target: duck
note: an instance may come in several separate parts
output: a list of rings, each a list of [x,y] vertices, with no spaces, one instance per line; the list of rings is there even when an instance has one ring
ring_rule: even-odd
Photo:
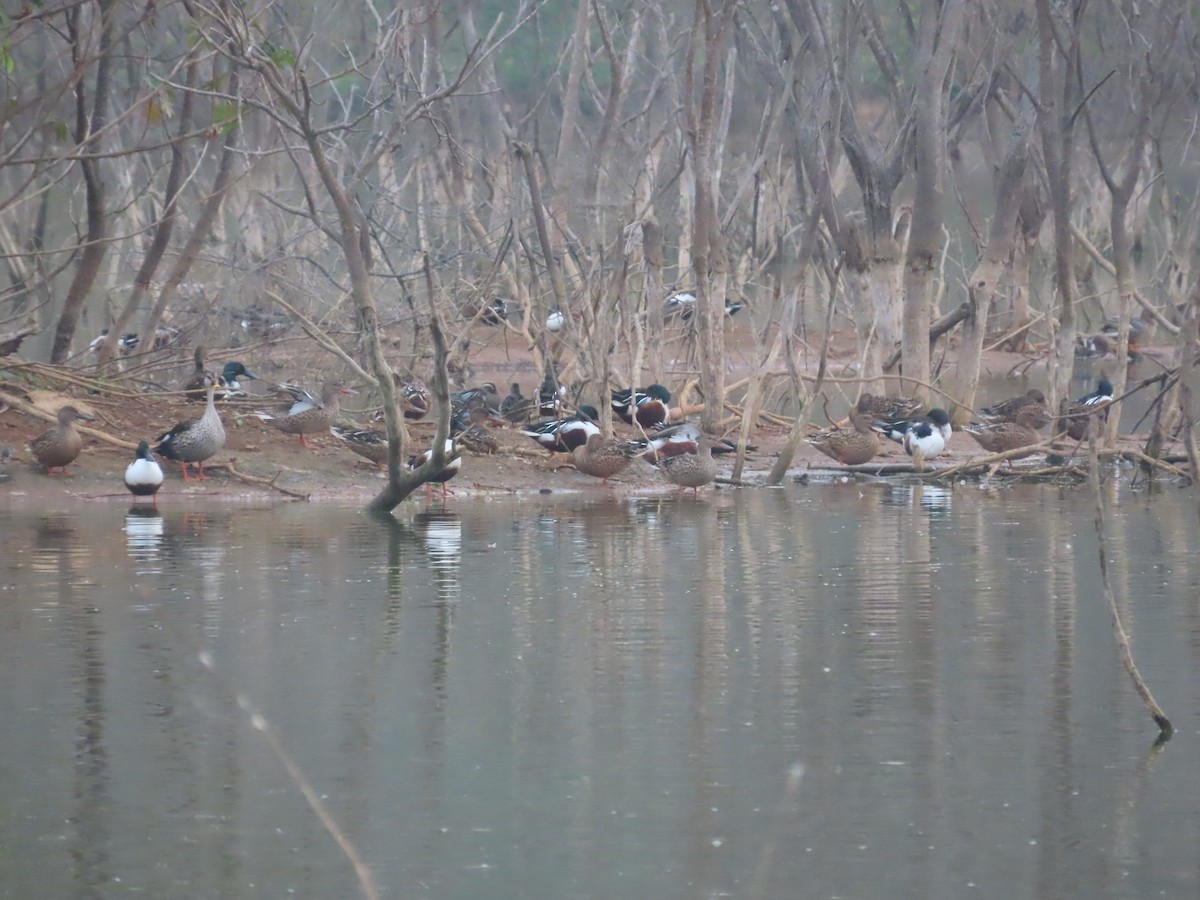
[[[526,426],[518,432],[529,437],[552,454],[556,452],[569,453],[584,445],[592,434],[600,434],[598,423],[599,413],[594,407],[584,404],[575,415],[567,418],[546,420]]]
[[[160,464],[152,455],[148,441],[142,439],[137,446],[135,459],[127,466],[124,475],[124,482],[128,490],[136,497],[151,497],[156,507],[156,496],[164,480],[164,474]]]
[[[626,423],[632,425],[636,414],[637,423],[646,429],[666,422],[669,416],[669,406],[671,395],[668,389],[660,384],[652,384],[637,391],[629,388],[612,392],[611,406],[614,412]]]
[[[625,443],[635,455],[641,454],[644,460],[656,466],[663,458],[688,453],[696,453],[699,441],[703,436],[701,429],[691,422],[683,422],[678,424],[661,428],[646,439],[635,439]],[[713,454],[736,453],[737,447],[733,442],[723,439],[714,439],[713,444]]]
[[[1101,333],[1096,335],[1077,335],[1074,350],[1074,355],[1077,360],[1084,360],[1100,358],[1109,354],[1112,348],[1107,337]]]
[[[253,414],[284,434],[298,434],[301,446],[310,447],[304,436],[326,431],[340,412],[340,397],[358,393],[334,380],[324,383],[319,399],[306,390],[293,385],[278,385],[276,391],[292,395],[293,402],[274,413],[257,411]]]
[[[486,407],[491,410],[498,410],[500,401],[498,390],[495,384],[491,382],[486,382],[482,385],[466,389],[455,393],[450,396],[451,406],[456,409],[464,407],[481,406]]]
[[[623,471],[631,462],[627,449],[614,440],[605,439],[598,431],[589,435],[585,444],[577,447],[572,451],[573,462],[576,469],[582,473],[600,478],[606,485],[609,478]]]
[[[185,395],[186,399],[201,402],[205,400],[206,394],[206,378],[207,366],[206,362],[207,350],[204,346],[197,346],[194,351],[194,370],[191,376],[183,384],[181,389]]]
[[[122,354],[128,353],[135,349],[140,342],[139,336],[135,333],[126,333],[119,338],[117,342],[117,351]],[[89,343],[89,351],[93,353],[98,353],[101,346],[108,336],[110,332],[110,328],[105,328],[101,330],[100,334]]]
[[[450,424],[451,435],[460,447],[483,456],[499,451],[499,443],[487,426],[491,424],[504,424],[504,420],[494,416],[487,408],[478,406],[470,409],[465,408],[457,411],[452,418]]]
[[[1131,356],[1137,356],[1139,343],[1152,337],[1157,327],[1157,321],[1152,311],[1143,307],[1138,316],[1131,319],[1128,340],[1128,348]],[[1119,316],[1108,318],[1100,332],[1111,341],[1117,341],[1119,326]]]
[[[922,404],[919,400],[909,398],[880,396],[869,393],[862,393],[859,398],[854,408],[855,412],[869,415],[875,420],[885,420],[906,419],[917,414],[921,408]]]
[[[566,388],[558,384],[552,372],[547,371],[538,391],[539,415],[545,417],[560,416],[563,409],[567,394]]]
[[[158,438],[154,452],[163,457],[180,462],[184,481],[193,480],[189,475],[188,462],[196,462],[198,472],[197,479],[204,480],[203,463],[222,449],[226,440],[226,433],[223,424],[214,404],[214,394],[217,382],[216,376],[209,374],[207,378],[205,411],[200,418],[179,423]]]
[[[57,424],[41,433],[30,441],[29,447],[38,463],[46,467],[48,476],[54,476],[54,468],[61,468],[61,475],[67,475],[67,466],[74,462],[82,451],[83,441],[74,424],[77,420],[84,421],[92,421],[93,417],[68,404],[61,407],[57,413]]]
[[[807,438],[807,442],[820,452],[844,465],[860,465],[868,462],[880,452],[879,436],[872,428],[873,420],[871,415],[857,411],[851,419],[852,429],[835,428],[820,432]]]
[[[217,389],[215,393],[215,400],[221,400],[242,399],[251,396],[241,386],[240,379],[257,380],[258,376],[246,368],[244,364],[238,361],[228,361],[223,367],[221,374],[217,376]]]
[[[1101,376],[1094,390],[1080,397],[1072,403],[1064,399],[1060,407],[1060,414],[1056,427],[1056,434],[1066,433],[1072,440],[1081,441],[1086,438],[1090,418],[1094,415],[1106,422],[1108,414],[1107,406],[1112,402],[1114,391],[1113,386],[1106,376]]]
[[[683,321],[689,321],[695,313],[697,299],[694,293],[687,291],[674,294],[664,302],[663,313],[665,319],[677,317]],[[741,301],[725,297],[725,316],[732,317],[742,310],[745,304]]]
[[[1051,422],[1051,417],[1041,408],[1034,406],[1027,406],[1017,413],[1014,421],[1006,421],[990,423],[972,423],[965,426],[963,430],[970,434],[982,448],[990,453],[1000,453],[1030,447],[1027,452],[1011,457],[1008,462],[1036,454],[1038,450],[1033,447],[1042,440],[1036,431]]]
[[[427,496],[430,492],[430,484],[435,483],[441,483],[443,499],[449,493],[446,486],[447,482],[457,475],[461,468],[463,462],[457,452],[454,439],[447,439],[445,443],[445,450],[448,461],[442,469],[428,479],[425,484]],[[413,455],[408,459],[408,469],[412,471],[418,468],[432,458],[432,448]]]
[[[510,393],[500,402],[499,412],[502,417],[511,423],[520,423],[527,420],[529,412],[533,405],[532,401],[522,395],[519,383],[513,382],[510,388]]]
[[[422,381],[410,381],[402,384],[400,401],[402,414],[405,419],[416,421],[422,419],[428,414],[430,406],[427,387]]]
[[[552,333],[557,333],[563,330],[566,321],[565,315],[558,305],[549,308],[545,322],[545,330]]]
[[[902,444],[907,454],[913,458],[916,469],[922,472],[926,460],[934,458],[943,452],[952,432],[949,414],[942,408],[932,408],[924,418],[912,420],[895,420],[888,422],[875,422],[872,427],[878,432],[892,440]]]
[[[1039,408],[1045,412],[1046,397],[1040,389],[1031,388],[1023,395],[1007,399],[1000,402],[984,408],[980,412],[980,420],[984,423],[997,424],[1007,422],[1015,422],[1018,414],[1024,409]]]
[[[332,436],[343,442],[351,451],[379,466],[386,465],[388,457],[388,439],[385,431],[374,429],[355,429],[331,424],[329,429]]]
[[[712,454],[714,439],[708,435],[702,435],[698,443],[696,452],[667,457],[661,461],[660,468],[667,480],[679,486],[681,494],[685,488],[691,488],[694,494],[698,493],[698,488],[715,481],[717,470],[716,462]]]

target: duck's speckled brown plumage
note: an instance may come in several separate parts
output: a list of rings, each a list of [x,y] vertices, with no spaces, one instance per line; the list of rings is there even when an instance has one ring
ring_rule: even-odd
[[[692,488],[694,493],[698,493],[698,488],[714,481],[717,473],[717,466],[712,454],[714,443],[712,436],[703,435],[697,445],[697,452],[668,457],[661,461],[660,468],[667,479],[680,487],[681,491],[686,488]]]
[[[373,429],[357,430],[340,426],[334,425],[330,427],[330,433],[341,441],[356,454],[378,465],[386,465],[388,456],[388,439],[385,431]]]
[[[625,470],[631,460],[617,442],[606,439],[599,433],[592,433],[587,439],[586,443],[572,451],[573,461],[576,469],[582,473],[605,480]]]
[[[278,430],[284,433],[298,435],[303,446],[309,446],[304,435],[327,432],[340,412],[340,396],[357,393],[337,381],[328,381],[323,386],[319,400],[306,392],[285,386],[281,387],[297,399],[274,413],[257,412],[256,415]]]
[[[872,429],[873,417],[868,413],[856,412],[851,420],[852,429],[833,428],[808,437],[807,442],[826,455],[844,465],[857,465],[867,463],[879,453],[880,447],[878,436]]]
[[[1015,422],[1017,415],[1025,408],[1036,407],[1045,410],[1045,397],[1042,391],[1032,388],[1024,395],[1007,399],[996,404],[983,408],[980,412],[980,418],[983,422],[990,423]]]
[[[60,408],[57,414],[57,424],[38,435],[29,444],[30,449],[37,461],[47,468],[47,475],[54,475],[53,468],[60,468],[65,476],[67,467],[78,457],[82,449],[83,441],[74,424],[77,419],[90,421],[91,417],[81,413],[73,406],[67,405]]]
[[[986,424],[973,423],[963,427],[984,450],[993,453],[1007,452],[1035,445],[1041,440],[1036,429],[1043,427],[1051,420],[1039,407],[1027,407],[1016,414],[1016,422],[1003,422]],[[1033,455],[1040,451],[1030,448],[1027,452],[1010,458],[1010,460],[1022,458]]]
[[[865,414],[875,419],[907,418],[916,414],[922,407],[920,401],[908,398],[879,396],[864,392],[859,398],[854,411],[861,414]]]

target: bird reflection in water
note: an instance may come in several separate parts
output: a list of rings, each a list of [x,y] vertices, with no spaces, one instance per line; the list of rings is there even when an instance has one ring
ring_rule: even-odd
[[[129,509],[125,516],[124,529],[128,556],[140,563],[152,563],[153,565],[138,569],[139,574],[161,572],[161,551],[164,532],[164,520],[152,506],[137,505]]]
[[[950,514],[953,492],[948,488],[919,482],[914,484],[906,483],[888,485],[884,495],[884,502],[888,505],[906,507],[914,506],[931,515],[944,516]]]
[[[414,516],[413,525],[422,539],[426,556],[431,566],[437,599],[441,602],[454,602],[458,600],[461,588],[462,523],[458,514],[441,511],[437,512],[423,512]]]

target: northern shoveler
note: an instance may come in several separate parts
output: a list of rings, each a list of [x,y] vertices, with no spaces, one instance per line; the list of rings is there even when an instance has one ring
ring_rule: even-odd
[[[119,338],[117,342],[117,351],[122,354],[130,352],[137,347],[140,342],[139,336],[135,333],[126,333]],[[89,351],[93,353],[98,353],[101,346],[108,336],[110,332],[110,328],[105,328],[101,330],[100,334],[89,343]]]
[[[635,412],[637,421],[643,428],[650,428],[668,421],[671,395],[668,389],[660,384],[652,384],[635,392],[629,388],[612,392],[611,406],[614,412],[627,424],[633,424]]]
[[[294,401],[273,413],[257,411],[253,414],[283,433],[298,435],[302,446],[310,447],[304,436],[327,431],[340,411],[340,397],[358,393],[337,381],[329,381],[324,384],[319,398],[303,388],[292,385],[277,385],[276,391],[290,395]]]
[[[1081,441],[1086,438],[1090,419],[1094,416],[1101,422],[1107,421],[1108,413],[1108,405],[1112,402],[1114,391],[1113,385],[1106,377],[1101,376],[1096,389],[1082,396],[1072,403],[1064,399],[1060,407],[1060,415],[1056,425],[1056,433],[1066,433],[1072,440]]]
[[[983,449],[991,453],[1007,452],[1027,447],[1031,448],[1028,452],[1009,458],[1010,465],[1013,460],[1033,455],[1039,451],[1031,446],[1038,444],[1041,439],[1036,430],[1051,422],[1051,418],[1041,407],[1027,406],[1017,412],[1015,420],[990,423],[970,423],[962,429],[972,436]]]
[[[545,330],[552,333],[559,333],[565,326],[566,318],[560,307],[554,306],[549,309],[545,322]]]
[[[683,321],[689,321],[693,316],[695,312],[697,301],[695,294],[691,292],[680,292],[671,296],[664,302],[663,309],[664,318],[668,319],[677,317]],[[732,317],[743,309],[745,305],[743,301],[725,297],[725,312],[726,316]]]
[[[624,470],[631,461],[627,449],[615,441],[606,439],[598,432],[589,435],[585,444],[572,450],[572,457],[576,469],[585,474],[600,478],[606,483],[608,479]]]
[[[542,421],[527,426],[518,433],[528,436],[552,454],[556,452],[569,453],[586,443],[590,435],[601,433],[598,425],[599,413],[595,408],[589,405],[583,405],[573,417]]]
[[[539,416],[560,416],[564,407],[567,396],[566,388],[558,384],[552,372],[547,371],[538,391]]]
[[[1157,327],[1157,320],[1152,312],[1146,308],[1142,308],[1139,315],[1130,320],[1128,347],[1131,355],[1137,355],[1139,345],[1142,341],[1151,339]],[[1100,333],[1113,341],[1117,340],[1119,326],[1119,317],[1109,317]]]
[[[441,483],[443,498],[449,493],[445,484],[459,473],[463,462],[458,454],[454,439],[447,439],[445,443],[445,452],[448,460],[442,469],[426,480],[425,484],[428,495],[431,483]],[[408,469],[412,471],[429,461],[433,457],[432,448],[413,455],[408,459]]]
[[[39,434],[30,441],[29,447],[38,463],[46,467],[48,476],[53,476],[55,467],[61,469],[61,475],[67,475],[67,466],[74,462],[82,451],[83,439],[75,427],[76,420],[91,421],[93,417],[82,412],[72,405],[64,405],[57,411],[57,424]]]
[[[184,480],[190,480],[187,463],[194,461],[197,465],[199,479],[204,480],[203,462],[219,452],[225,444],[226,434],[222,422],[214,404],[214,393],[216,386],[216,377],[210,374],[206,388],[206,409],[200,418],[179,423],[157,439],[156,453],[165,458],[180,462]]]
[[[852,429],[835,428],[826,430],[813,435],[806,439],[808,443],[824,454],[844,465],[857,465],[867,463],[879,453],[880,445],[878,436],[872,427],[874,421],[871,415],[857,411],[851,418]]]
[[[142,440],[138,445],[135,458],[126,468],[124,475],[124,482],[128,490],[136,497],[151,497],[156,507],[156,495],[164,480],[164,474],[161,466],[151,453],[148,441]]]
[[[872,428],[892,440],[902,444],[907,454],[911,456],[918,471],[923,470],[925,461],[941,454],[944,450],[952,432],[949,415],[943,408],[933,408],[924,418],[915,420],[899,420],[887,422],[875,422]]]
[[[1100,358],[1109,354],[1113,349],[1107,337],[1102,334],[1096,335],[1077,335],[1074,351],[1075,358],[1080,360]]]
[[[1007,422],[1015,422],[1017,416],[1022,410],[1030,408],[1039,408],[1045,410],[1046,399],[1043,392],[1035,388],[1031,388],[1026,394],[1008,399],[984,408],[980,412],[980,418],[982,422],[996,424]]]
[[[632,453],[641,455],[645,460],[653,465],[657,465],[663,458],[697,452],[698,444],[703,435],[702,429],[690,422],[684,422],[658,429],[646,439],[636,439],[625,442]],[[713,454],[736,453],[737,447],[733,442],[723,439],[713,439]]]
[[[693,489],[694,494],[698,494],[698,488],[715,481],[718,466],[712,455],[714,440],[710,435],[702,435],[698,443],[696,452],[666,457],[661,461],[660,468],[667,480],[679,486],[681,492],[686,488]]]

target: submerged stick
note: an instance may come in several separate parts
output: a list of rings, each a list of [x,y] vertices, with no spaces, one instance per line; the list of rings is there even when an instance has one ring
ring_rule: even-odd
[[[1143,678],[1133,658],[1128,635],[1123,626],[1108,574],[1103,505],[1099,481],[1099,457],[1097,451],[1096,423],[1089,423],[1088,435],[1089,447],[1089,480],[1095,500],[1095,525],[1098,541],[1100,571],[1104,595],[1108,605],[1118,649],[1122,664],[1132,680],[1136,691],[1160,730],[1160,740],[1167,740],[1173,733],[1173,727],[1162,708],[1158,705]]]

